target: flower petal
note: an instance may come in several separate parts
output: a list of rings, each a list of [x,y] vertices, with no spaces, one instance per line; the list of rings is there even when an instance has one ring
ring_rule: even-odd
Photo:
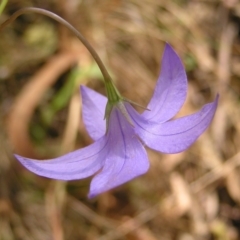
[[[174,120],[169,121],[158,125],[155,122],[147,121],[140,116],[131,106],[130,104],[126,104],[127,109],[134,122],[136,130],[139,136],[147,146],[155,150],[165,153],[177,153],[185,150],[206,130],[212,120],[216,110],[218,102],[218,95],[214,102],[204,105],[202,109],[196,113]]]
[[[54,179],[63,180],[69,180],[80,179],[88,177],[94,174],[102,168],[104,160],[105,160],[107,152],[107,147],[108,143],[106,137],[104,137],[99,140],[88,146],[82,149],[78,150],[72,152],[62,156],[54,159],[44,160],[39,160],[31,159],[16,155],[15,156],[19,161],[24,166],[29,170],[38,175]]]
[[[95,176],[92,181],[90,187],[89,198],[95,197],[97,195],[120,185],[138,176],[143,174],[147,171],[149,167],[149,163],[146,151],[142,144],[139,140],[135,133],[133,128],[122,114],[117,108],[114,108],[111,113],[110,118],[108,131],[107,135],[109,144],[108,146],[109,152],[104,164],[102,171]]]
[[[170,45],[167,44],[165,48],[162,60],[161,70],[153,96],[150,102],[147,107],[150,111],[144,111],[142,115],[145,119],[160,122],[164,122],[170,119],[175,116],[182,106],[186,98],[187,90],[187,79],[185,71],[182,63],[179,57],[175,52]]]
[[[82,112],[83,114],[83,120],[87,130],[92,139],[96,141],[104,135],[106,131],[106,122],[104,118],[105,113],[105,109],[107,102],[107,98],[93,90],[84,86],[81,86],[81,91],[83,106]]]

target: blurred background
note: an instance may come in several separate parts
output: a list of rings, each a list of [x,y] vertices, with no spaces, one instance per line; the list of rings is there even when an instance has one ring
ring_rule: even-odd
[[[148,173],[92,200],[87,199],[90,179],[66,182],[59,182],[37,176],[23,168],[13,157],[13,152],[26,156],[40,159],[55,157],[88,145],[92,142],[86,131],[81,118],[81,104],[78,85],[84,84],[105,95],[102,76],[96,64],[88,52],[78,39],[64,27],[50,18],[32,13],[23,15],[1,32],[0,43],[0,216],[0,240],[96,240],[203,240],[235,240],[240,239],[240,111],[239,97],[240,93],[240,3],[236,0],[175,0],[171,1],[159,0],[40,0],[9,0],[0,17],[0,24],[18,9],[31,6],[44,8],[60,15],[80,30],[98,52],[111,74],[122,95],[146,107],[153,92],[160,69],[162,53],[166,42],[172,45],[183,61],[188,77],[188,96],[184,106],[178,116],[190,114],[198,110],[205,104],[211,101],[220,93],[220,102],[212,126],[186,151],[180,154],[166,155],[148,150],[151,167]]]

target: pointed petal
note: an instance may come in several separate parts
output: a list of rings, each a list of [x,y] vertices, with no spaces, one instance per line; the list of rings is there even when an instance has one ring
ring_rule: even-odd
[[[96,141],[104,135],[106,131],[106,122],[104,119],[105,109],[107,102],[107,98],[93,90],[84,86],[81,86],[81,91],[83,106],[82,112],[84,122],[87,130],[92,139]]]
[[[149,163],[146,151],[136,135],[133,128],[119,110],[115,108],[111,113],[109,124],[108,135],[107,133],[109,144],[109,152],[103,167],[102,171],[95,176],[92,181],[90,187],[89,198],[95,197],[97,195],[120,185],[138,176],[143,174],[147,171],[149,167]]]
[[[54,159],[44,160],[38,160],[26,158],[18,155],[14,155],[19,161],[19,162],[29,170],[34,173],[38,175],[54,179],[63,180],[69,180],[80,179],[88,177],[92,175],[101,169],[103,165],[104,159],[106,158],[107,150],[107,142],[105,137],[82,149],[78,150],[72,152],[62,156]]]
[[[217,107],[218,101],[218,95],[214,102],[204,105],[202,109],[196,113],[174,120],[169,121],[161,124],[157,124],[146,120],[141,117],[130,105],[126,105],[128,111],[134,122],[136,130],[139,136],[147,146],[155,150],[165,153],[177,153],[185,150],[205,131],[211,122],[215,113]]]
[[[150,102],[146,107],[152,111],[144,111],[142,115],[145,119],[160,122],[164,122],[170,119],[175,116],[182,106],[186,98],[187,90],[187,79],[184,67],[179,57],[171,47],[171,46],[167,44],[164,51],[162,62],[161,70],[153,96]]]

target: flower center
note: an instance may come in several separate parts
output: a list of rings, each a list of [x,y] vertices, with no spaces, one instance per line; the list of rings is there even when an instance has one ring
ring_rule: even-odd
[[[105,118],[107,121],[107,127],[108,125],[108,120],[110,116],[111,112],[111,110],[114,108],[112,107],[117,107],[130,124],[133,126],[133,123],[131,118],[128,113],[124,104],[124,99],[120,94],[112,82],[113,81],[106,81],[105,83],[107,94],[108,100],[105,111]]]

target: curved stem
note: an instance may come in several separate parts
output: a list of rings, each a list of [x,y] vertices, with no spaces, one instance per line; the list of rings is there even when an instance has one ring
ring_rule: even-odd
[[[31,7],[26,7],[28,8],[23,8],[17,11],[7,20],[0,25],[0,31],[5,28],[8,24],[12,23],[16,18],[23,14],[31,12],[36,13],[38,13],[49,17],[62,24],[75,34],[78,38],[84,45],[89,51],[98,65],[103,75],[105,82],[112,82],[111,78],[109,74],[99,56],[90,44],[80,32],[69,23],[65,20],[59,16],[49,11],[44,9]]]

